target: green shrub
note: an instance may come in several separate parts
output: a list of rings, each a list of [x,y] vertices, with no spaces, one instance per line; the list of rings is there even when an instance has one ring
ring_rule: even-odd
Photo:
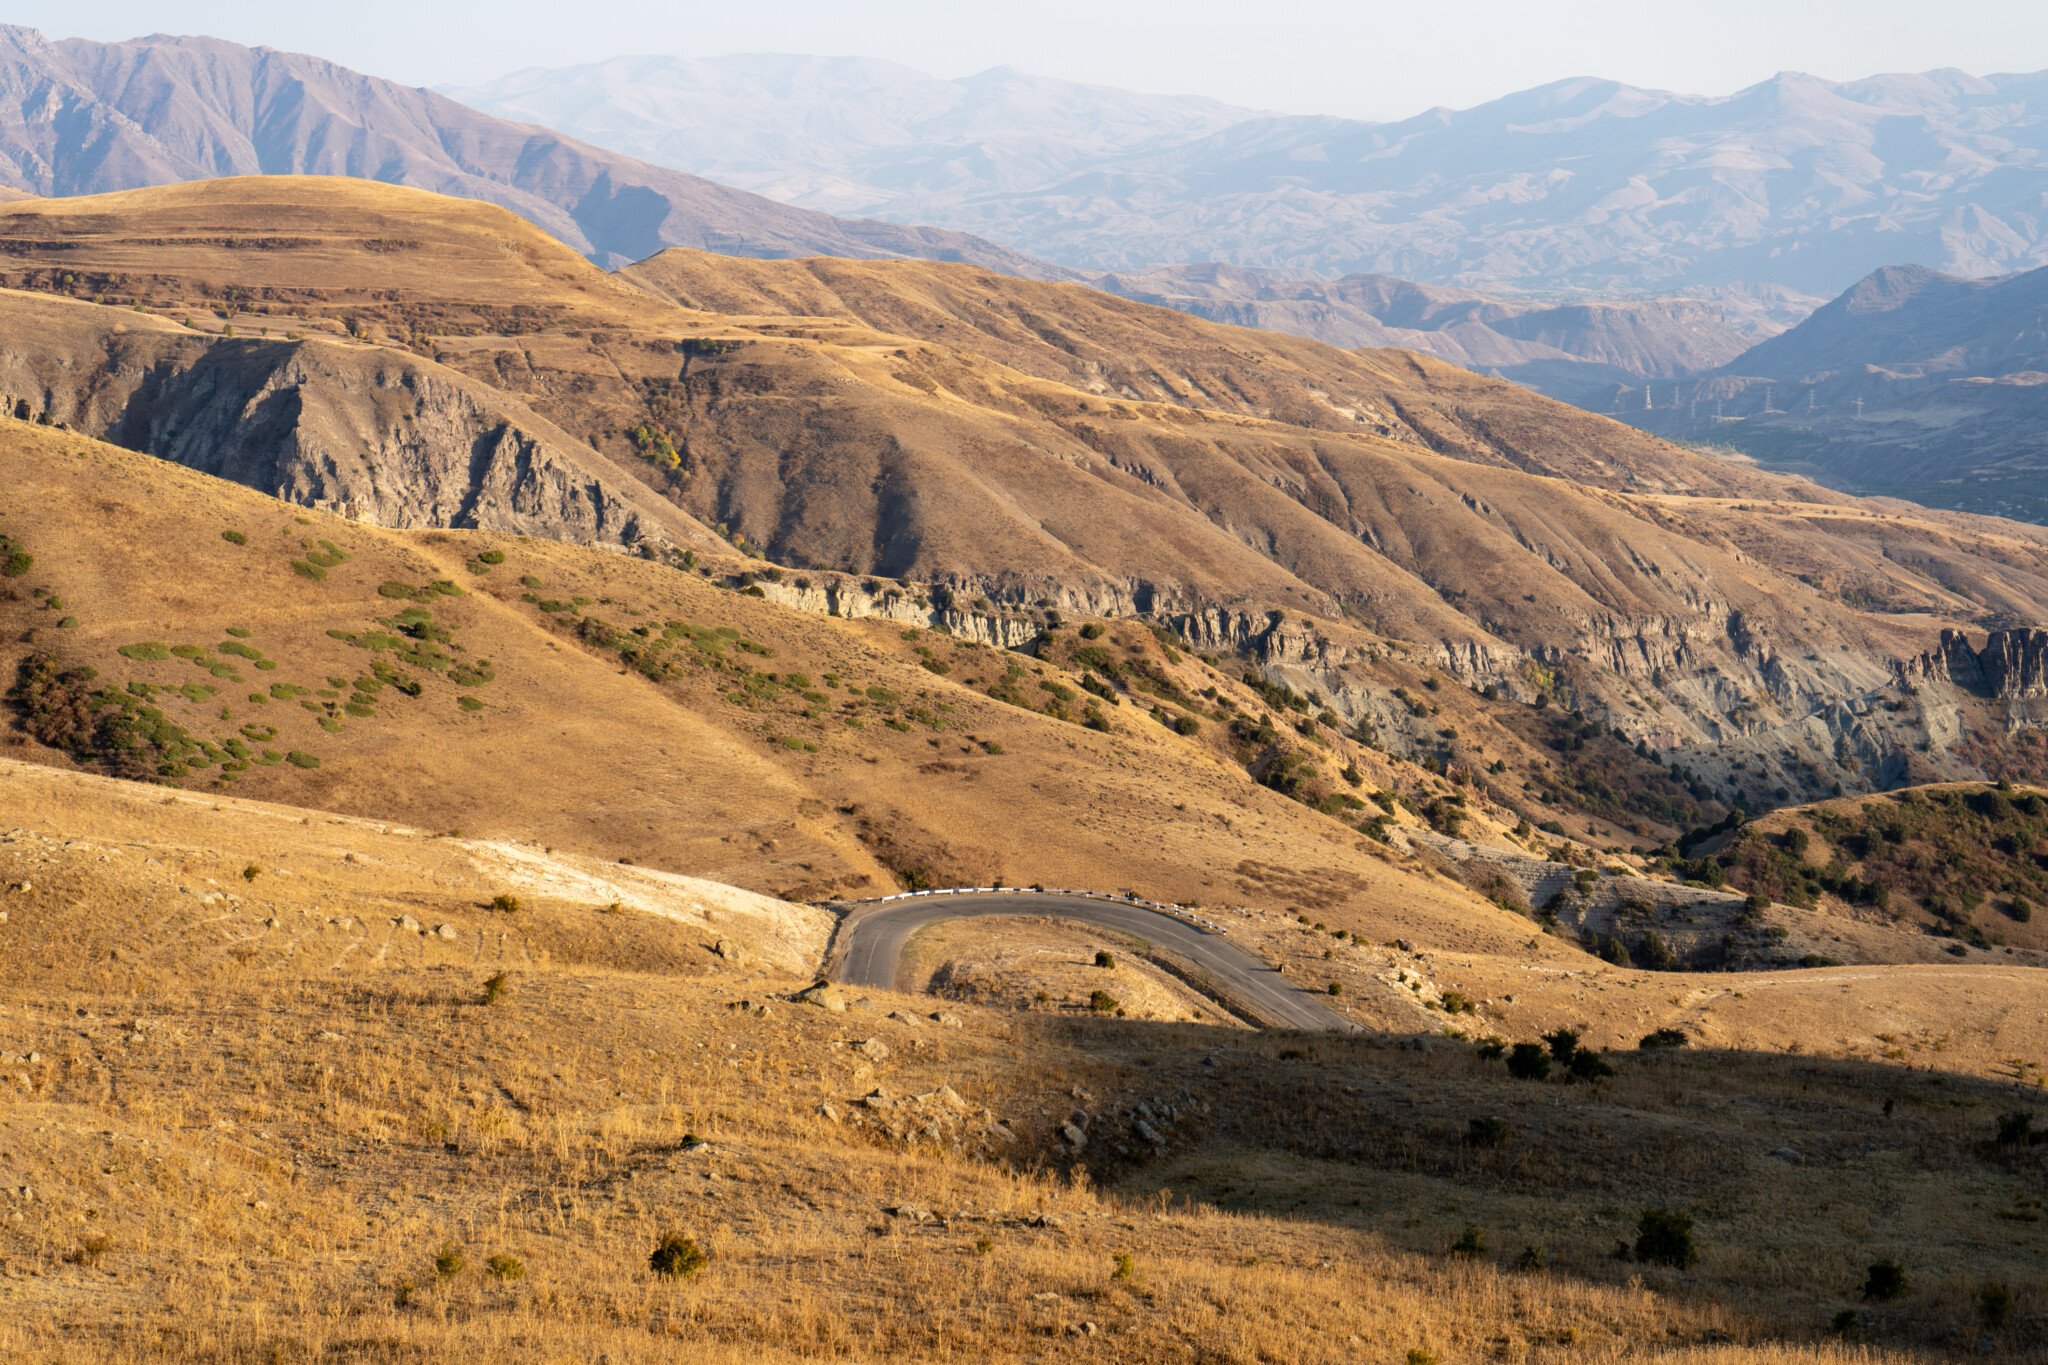
[[[1118,1254],[1114,1256],[1115,1266],[1112,1278],[1122,1280],[1134,1278],[1134,1262],[1133,1257],[1127,1254]]]
[[[1682,1211],[1663,1208],[1644,1209],[1638,1224],[1638,1236],[1633,1248],[1634,1259],[1649,1264],[1663,1264],[1685,1269],[1697,1262],[1699,1256],[1692,1239],[1692,1219]]]
[[[33,556],[24,551],[15,550],[5,556],[4,561],[0,561],[0,576],[11,578],[23,577],[32,568],[35,561]]]
[[[445,1242],[437,1254],[434,1263],[437,1276],[444,1281],[451,1279],[460,1274],[466,1263],[462,1250],[452,1242]]]
[[[324,567],[302,560],[293,560],[290,565],[294,573],[303,578],[314,581],[324,580],[326,573]]]
[[[253,630],[243,627],[230,627],[224,632],[233,638],[245,640],[253,636]]]
[[[1201,725],[1198,719],[1189,715],[1181,715],[1174,720],[1172,729],[1178,734],[1185,737],[1191,737],[1200,731]]]
[[[497,911],[508,913],[518,912],[522,907],[519,898],[515,895],[507,893],[496,896],[491,903],[491,908]]]
[[[223,541],[239,546],[245,546],[247,542],[247,537],[244,533],[234,530],[225,530],[221,533]]]
[[[506,1281],[515,1281],[523,1278],[525,1273],[523,1263],[519,1258],[501,1253],[491,1256],[487,1263],[488,1272],[495,1278]]]
[[[505,554],[502,550],[490,549],[480,553],[475,557],[484,564],[497,565],[504,563],[506,558]]]
[[[2008,902],[2004,913],[2017,923],[2030,923],[2032,909],[2031,904],[2025,896],[2014,895]]]
[[[1091,993],[1089,1005],[1092,1011],[1100,1013],[1107,1013],[1120,1008],[1120,1002],[1106,991],[1098,989]]]
[[[1509,1132],[1508,1124],[1496,1117],[1472,1117],[1468,1122],[1467,1142],[1476,1147],[1497,1147],[1507,1140]]]
[[[117,651],[121,656],[138,661],[162,661],[170,658],[170,649],[162,642],[146,642],[121,646]]]
[[[1461,992],[1453,990],[1443,993],[1442,1004],[1445,1012],[1453,1015],[1475,1012],[1475,1005]]]
[[[303,769],[317,769],[321,762],[315,755],[295,750],[288,752],[285,756],[285,760],[294,766]]]
[[[472,712],[484,709],[484,703],[479,699],[473,696],[461,696],[456,699],[461,709]]]
[[[1340,997],[1343,993],[1343,987],[1342,982],[1332,981],[1327,984],[1327,994],[1333,997]]]
[[[1639,1042],[1639,1050],[1650,1050],[1685,1047],[1689,1045],[1689,1037],[1683,1030],[1674,1028],[1663,1028],[1646,1035]]]
[[[252,863],[245,867],[241,874],[245,881],[253,883],[262,873],[258,865]]]
[[[1517,1258],[1516,1263],[1517,1268],[1526,1273],[1535,1273],[1544,1270],[1547,1265],[1547,1258],[1542,1247],[1530,1244],[1524,1248]]]
[[[1485,1255],[1486,1251],[1482,1228],[1477,1225],[1467,1225],[1459,1237],[1448,1247],[1448,1254],[1476,1259]]]
[[[1518,1079],[1539,1081],[1547,1078],[1552,1067],[1549,1052],[1542,1044],[1523,1042],[1514,1044],[1507,1057],[1507,1068],[1511,1076]]]
[[[662,1238],[648,1258],[650,1267],[656,1274],[671,1278],[689,1278],[699,1274],[709,1263],[709,1258],[692,1239],[671,1232]]]
[[[390,580],[381,584],[377,590],[379,595],[386,598],[405,600],[413,600],[418,598],[419,592],[410,585],[396,580]]]
[[[487,979],[484,984],[481,1001],[485,1006],[494,1005],[505,995],[509,981],[508,974],[499,973]]]
[[[1116,965],[1113,955],[1105,950],[1098,950],[1094,957],[1094,965],[1098,968],[1109,969],[1113,970]]]
[[[1865,1284],[1862,1289],[1862,1295],[1866,1300],[1878,1302],[1889,1302],[1903,1297],[1908,1291],[1908,1282],[1905,1270],[1898,1262],[1888,1257],[1880,1260],[1867,1268]]]

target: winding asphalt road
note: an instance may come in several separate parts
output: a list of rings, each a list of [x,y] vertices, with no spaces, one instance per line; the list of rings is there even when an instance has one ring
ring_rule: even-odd
[[[843,984],[894,990],[905,946],[914,932],[939,921],[986,916],[1040,916],[1082,921],[1118,931],[1162,948],[1193,966],[1210,972],[1233,1009],[1247,1009],[1268,1025],[1311,1031],[1358,1031],[1358,1026],[1327,1008],[1321,997],[1296,987],[1285,975],[1215,934],[1168,914],[1137,904],[1047,893],[1004,893],[1000,894],[930,896],[854,909],[841,927],[834,978]]]

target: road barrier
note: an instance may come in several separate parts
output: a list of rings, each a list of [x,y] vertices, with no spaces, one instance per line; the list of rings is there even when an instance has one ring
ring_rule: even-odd
[[[1219,936],[1228,936],[1228,928],[1216,922],[1195,914],[1185,907],[1143,899],[1133,893],[1113,894],[1087,890],[1072,890],[1030,887],[1000,886],[994,887],[945,888],[906,892],[860,901],[832,901],[825,904],[850,906],[887,903],[899,900],[939,896],[1008,894],[1076,897],[1144,907],[1176,918]]]

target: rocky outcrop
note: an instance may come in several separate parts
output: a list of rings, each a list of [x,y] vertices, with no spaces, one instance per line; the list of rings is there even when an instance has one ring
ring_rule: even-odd
[[[537,535],[581,544],[723,548],[701,525],[617,465],[504,394],[430,361],[392,349],[334,341],[206,336],[151,317],[117,331],[100,330],[103,311],[25,294],[0,293],[0,393],[84,433],[273,494],[281,500],[392,528],[455,527]]]
[[[1963,690],[2005,702],[2048,697],[2048,629],[2025,628],[1991,631],[1982,650],[1973,649],[1962,631],[1944,628],[1936,648],[1895,666],[1902,679],[1949,682]]]

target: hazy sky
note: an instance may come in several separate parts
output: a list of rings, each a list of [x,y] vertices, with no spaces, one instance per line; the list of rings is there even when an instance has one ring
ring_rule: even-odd
[[[1193,93],[1289,112],[1399,119],[1436,105],[1462,107],[1565,76],[1594,75],[1690,93],[1725,93],[1788,69],[1836,79],[1949,66],[1983,74],[2048,68],[2048,5],[2038,0],[1860,0],[1856,3],[1774,0],[1453,2],[1350,0],[1040,0],[1002,5],[916,0],[412,0],[301,0],[15,0],[2,18],[58,36],[121,39],[154,32],[196,33],[320,54],[363,71],[413,84],[474,83],[526,66],[559,66],[635,52],[706,56],[749,50],[886,57],[946,77],[1007,63],[1041,74],[1162,93]]]

